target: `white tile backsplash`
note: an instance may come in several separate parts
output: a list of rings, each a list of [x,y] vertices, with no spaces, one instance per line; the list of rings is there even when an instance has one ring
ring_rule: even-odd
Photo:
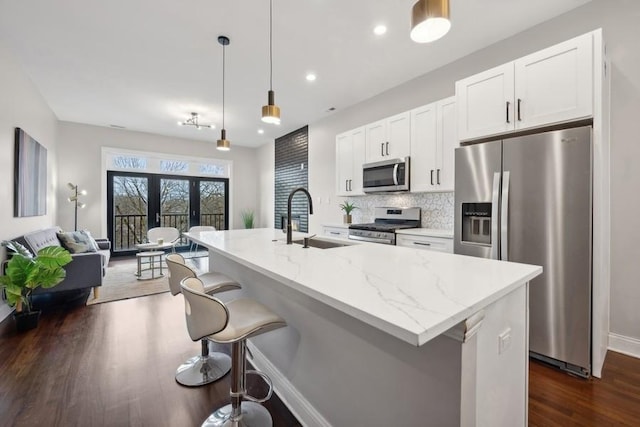
[[[453,230],[454,214],[454,192],[446,192],[444,193],[415,193],[381,194],[347,198],[344,199],[354,202],[358,209],[354,210],[352,214],[353,218],[353,223],[362,223],[373,222],[374,218],[374,207],[421,207],[422,222],[421,227],[426,228]]]

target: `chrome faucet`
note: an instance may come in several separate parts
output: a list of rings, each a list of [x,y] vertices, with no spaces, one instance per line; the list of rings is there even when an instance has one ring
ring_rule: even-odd
[[[313,209],[312,198],[309,192],[305,188],[299,187],[301,188],[294,189],[290,194],[288,198],[287,209],[287,223],[286,228],[287,240],[287,244],[292,244],[292,201],[293,197],[297,192],[301,191],[306,194],[308,199],[309,209],[309,214],[313,214]]]

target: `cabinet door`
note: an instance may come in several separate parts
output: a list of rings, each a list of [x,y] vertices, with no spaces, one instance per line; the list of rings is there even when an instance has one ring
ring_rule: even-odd
[[[516,129],[522,129],[592,116],[593,74],[592,34],[586,34],[535,53],[515,61],[515,92],[516,114]]]
[[[386,120],[382,120],[366,125],[365,133],[366,157],[366,163],[376,162],[386,159],[385,150],[386,148],[385,143],[387,142],[386,135]]]
[[[337,238],[348,238],[348,227],[344,227],[344,228],[341,227],[323,226],[323,234],[330,237]]]
[[[514,129],[514,66],[512,62],[456,82],[456,99],[458,106],[458,136],[460,140],[467,140],[506,132]]]
[[[351,132],[352,150],[352,166],[351,168],[352,172],[350,180],[348,183],[349,195],[363,195],[363,177],[362,166],[365,161],[365,128],[359,128]]]
[[[454,155],[455,149],[459,147],[457,132],[456,101],[454,96],[437,102],[437,142],[436,159],[440,161],[436,166],[436,182],[438,191],[454,191],[455,166]]]
[[[433,103],[415,109],[411,111],[411,154],[410,165],[411,173],[410,190],[416,192],[433,190],[435,184],[437,163],[436,159],[437,145],[437,104]]]
[[[352,179],[353,173],[353,137],[350,131],[336,136],[336,187],[337,195],[345,196],[349,196],[349,180]]]
[[[387,131],[386,139],[384,148],[385,158],[391,159],[409,156],[410,152],[410,137],[411,133],[410,122],[410,112],[407,112],[388,118],[386,127]]]

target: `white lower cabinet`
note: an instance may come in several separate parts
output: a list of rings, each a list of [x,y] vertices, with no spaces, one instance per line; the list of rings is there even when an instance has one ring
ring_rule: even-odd
[[[410,247],[448,253],[453,253],[453,239],[451,238],[434,237],[421,235],[398,234],[396,237],[396,246]]]
[[[348,225],[344,225],[346,226],[323,226],[323,235],[330,237],[337,238],[348,238]]]

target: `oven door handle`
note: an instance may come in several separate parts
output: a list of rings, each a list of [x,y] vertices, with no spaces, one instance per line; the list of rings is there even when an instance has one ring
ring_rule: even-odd
[[[367,242],[380,243],[389,244],[393,244],[393,241],[390,239],[371,237],[364,237],[358,236],[350,235],[347,237],[351,240],[354,240]]]
[[[397,162],[394,166],[393,171],[393,179],[394,185],[398,186],[398,175],[399,165]]]

